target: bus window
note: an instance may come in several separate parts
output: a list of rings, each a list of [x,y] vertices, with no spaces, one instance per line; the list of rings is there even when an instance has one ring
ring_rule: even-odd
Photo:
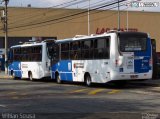
[[[54,45],[53,48],[53,60],[59,60],[59,45]]]
[[[110,57],[110,37],[107,37],[105,40],[105,45],[104,43],[105,47],[104,45],[104,51],[103,49],[104,53],[104,58],[109,59]]]
[[[61,44],[61,59],[65,60],[63,59],[69,59],[69,43],[65,43]]]
[[[130,34],[125,34],[125,33],[123,34],[119,34],[120,51],[123,52],[142,51],[146,51],[147,43],[147,35],[143,34],[132,34],[134,33]]]
[[[85,40],[87,41],[82,41],[82,52],[81,50],[82,54],[82,59],[92,59],[93,57],[93,40]]]
[[[55,42],[47,42],[47,48],[46,46],[47,50],[47,54],[50,59],[53,57],[54,53],[54,48]]]
[[[95,40],[94,43],[94,58],[97,59],[104,59],[109,58],[109,38],[99,38]]]
[[[21,48],[14,48],[13,51],[13,60],[16,61],[20,61],[21,59]]]
[[[8,55],[8,63],[14,62],[13,61],[13,49],[10,49]]]
[[[75,59],[76,60],[81,58],[81,46],[79,41],[75,41],[77,42],[72,42],[70,45],[70,59]]]

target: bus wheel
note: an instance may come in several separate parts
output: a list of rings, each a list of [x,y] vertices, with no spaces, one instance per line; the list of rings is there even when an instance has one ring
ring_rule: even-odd
[[[11,75],[13,79],[16,79],[14,71],[11,71]]]
[[[56,82],[59,84],[63,83],[62,82],[59,74],[57,72],[56,77]]]
[[[86,74],[85,77],[85,82],[86,86],[90,87],[92,83],[91,80],[91,78],[89,74]]]
[[[28,75],[29,80],[33,81],[33,77],[32,72],[29,72]]]

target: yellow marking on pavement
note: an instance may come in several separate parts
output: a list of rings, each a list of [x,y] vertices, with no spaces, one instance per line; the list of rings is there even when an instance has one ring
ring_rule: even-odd
[[[0,76],[0,79],[7,79],[14,78],[12,76]]]
[[[24,93],[19,95],[23,96],[26,96],[28,94],[26,93]]]
[[[111,90],[113,91],[108,92],[108,94],[112,94],[119,93],[121,91],[119,90]]]
[[[12,97],[12,99],[19,99],[19,97]]]
[[[0,107],[6,107],[6,105],[0,105]]]
[[[11,93],[7,93],[10,94],[16,94],[18,92],[9,92]]]
[[[78,89],[80,90],[75,90],[69,93],[79,93],[87,90],[89,89]]]
[[[95,90],[91,91],[87,94],[91,95],[94,95],[98,93],[103,91],[105,89],[97,89]]]

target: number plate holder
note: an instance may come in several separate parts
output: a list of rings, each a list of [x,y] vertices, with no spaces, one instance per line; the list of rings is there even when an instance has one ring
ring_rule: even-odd
[[[137,79],[138,77],[138,75],[130,75],[130,78],[133,79]]]

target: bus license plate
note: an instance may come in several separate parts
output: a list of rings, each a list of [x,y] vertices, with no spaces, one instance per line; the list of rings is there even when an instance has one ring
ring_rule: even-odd
[[[137,79],[138,77],[138,75],[131,75],[130,78],[133,79]]]

